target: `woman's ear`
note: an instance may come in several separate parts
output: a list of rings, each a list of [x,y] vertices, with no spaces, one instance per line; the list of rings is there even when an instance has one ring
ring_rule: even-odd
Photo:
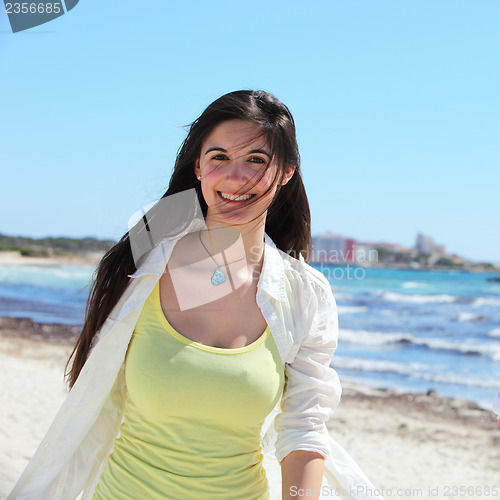
[[[296,167],[295,165],[289,165],[285,168],[285,172],[281,184],[283,186],[289,182],[289,181],[292,177],[295,171]]]
[[[199,177],[201,175],[199,163],[199,159],[196,159],[194,166],[194,173],[196,177]]]

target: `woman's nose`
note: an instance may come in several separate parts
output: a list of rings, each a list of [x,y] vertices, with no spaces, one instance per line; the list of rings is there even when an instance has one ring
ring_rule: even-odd
[[[248,176],[247,170],[244,163],[241,159],[235,159],[230,161],[228,167],[226,171],[226,175],[227,179],[237,181],[246,180]]]

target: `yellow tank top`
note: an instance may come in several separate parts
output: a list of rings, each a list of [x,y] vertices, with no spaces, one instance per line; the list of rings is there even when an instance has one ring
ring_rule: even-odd
[[[230,349],[207,346],[184,337],[169,324],[161,308],[158,282],[145,303],[128,348],[125,365],[127,393],[123,423],[94,494],[94,500],[182,499],[213,500],[244,498],[248,500],[269,499],[269,489],[263,461],[260,432],[265,419],[280,398],[284,384],[284,371],[277,347],[268,326],[256,341],[242,348]]]

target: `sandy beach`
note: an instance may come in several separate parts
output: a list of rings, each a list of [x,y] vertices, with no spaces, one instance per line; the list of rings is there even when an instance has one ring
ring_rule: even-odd
[[[392,390],[377,390],[343,383],[344,391],[342,401],[329,424],[335,438],[353,457],[385,498],[440,498],[444,499],[477,498],[500,496],[500,434],[494,413],[478,407],[475,403],[443,397],[435,393],[425,394],[398,393]],[[64,368],[78,334],[78,328],[64,325],[36,323],[28,319],[0,318],[0,360],[2,368],[0,383],[0,498],[5,498],[42,438],[65,396]]]

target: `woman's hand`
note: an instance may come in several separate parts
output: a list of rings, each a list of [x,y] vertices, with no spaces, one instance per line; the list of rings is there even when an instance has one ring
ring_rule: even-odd
[[[282,480],[282,500],[300,499],[315,500],[319,498],[322,482],[324,463],[324,457],[319,453],[302,450],[291,451],[281,462]]]

